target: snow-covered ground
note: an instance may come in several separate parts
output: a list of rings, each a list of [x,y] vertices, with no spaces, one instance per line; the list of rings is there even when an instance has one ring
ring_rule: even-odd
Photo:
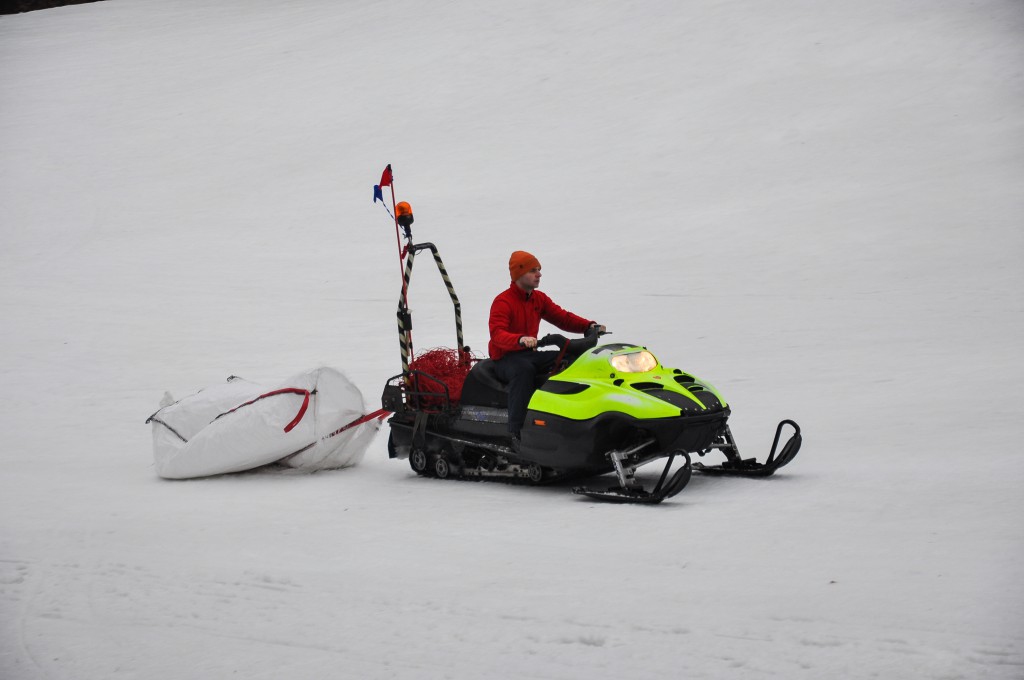
[[[170,678],[1021,678],[1024,674],[1024,467],[1021,462],[1024,316],[1024,7],[1019,0],[593,2],[414,2],[110,0],[0,19],[0,677],[13,679]],[[393,226],[370,190],[390,161],[398,195],[416,208],[416,238],[437,243],[461,297],[469,345],[484,350],[488,302],[506,284],[509,252],[530,249],[544,263],[544,288],[559,302],[717,385],[734,407],[733,429],[745,454],[765,456],[778,419],[796,418],[806,433],[801,457],[771,481],[695,478],[681,495],[658,507],[605,505],[572,496],[567,489],[419,479],[376,438],[359,468],[313,474],[263,471],[184,482],[161,481],[153,472],[148,417],[167,390],[180,397],[235,374],[268,384],[321,364],[345,370],[375,409],[384,380],[400,371],[394,313],[399,285]],[[425,260],[413,278],[417,347],[453,344],[451,308],[439,279]]]

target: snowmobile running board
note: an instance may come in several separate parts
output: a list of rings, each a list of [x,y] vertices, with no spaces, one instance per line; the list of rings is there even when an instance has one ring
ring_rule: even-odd
[[[700,462],[695,462],[692,467],[697,471],[708,474],[753,477],[768,477],[793,460],[799,451],[802,443],[802,436],[798,424],[791,420],[784,420],[779,423],[768,459],[762,465],[753,458],[744,459],[740,457],[737,446],[727,424],[722,433],[709,449],[699,452],[701,456],[714,449],[720,449],[726,456],[727,460],[719,465],[706,465]],[[777,448],[783,429],[787,424],[795,430],[776,457]]]
[[[690,457],[685,451],[675,451],[670,454],[658,482],[652,491],[646,491],[634,476],[636,469],[650,460],[636,455],[655,440],[649,439],[631,448],[620,451],[610,451],[607,455],[614,467],[619,483],[619,487],[610,487],[605,490],[598,490],[585,487],[575,487],[573,493],[600,500],[622,503],[634,503],[657,504],[679,493],[688,483],[692,473]],[[675,459],[679,454],[685,458],[685,464],[669,476],[670,470]]]

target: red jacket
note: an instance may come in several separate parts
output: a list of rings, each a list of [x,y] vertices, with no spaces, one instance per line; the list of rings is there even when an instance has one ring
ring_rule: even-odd
[[[508,289],[499,294],[492,303],[489,320],[490,340],[488,344],[489,358],[496,360],[508,353],[523,349],[519,344],[519,339],[524,336],[537,337],[541,318],[567,332],[584,333],[592,322],[563,309],[556,304],[543,292],[535,289],[528,297],[526,292],[513,282]]]

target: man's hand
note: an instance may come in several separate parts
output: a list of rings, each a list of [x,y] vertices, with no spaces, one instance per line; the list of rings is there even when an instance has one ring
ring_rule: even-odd
[[[536,348],[537,344],[537,338],[528,336],[524,336],[519,339],[519,344],[523,347],[529,349]]]
[[[588,333],[593,332],[601,333],[602,334],[606,332],[606,327],[595,322],[592,322],[588,328]]]

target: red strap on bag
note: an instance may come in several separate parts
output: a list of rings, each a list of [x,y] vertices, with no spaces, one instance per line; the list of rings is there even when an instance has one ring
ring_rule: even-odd
[[[304,397],[301,407],[293,420],[285,426],[284,432],[287,433],[294,429],[303,418],[308,408],[311,394],[309,390],[294,388],[285,388],[263,394],[228,411],[217,416],[214,420],[231,413],[241,408],[252,404],[258,401],[268,397],[284,394],[294,394],[303,395]]]

